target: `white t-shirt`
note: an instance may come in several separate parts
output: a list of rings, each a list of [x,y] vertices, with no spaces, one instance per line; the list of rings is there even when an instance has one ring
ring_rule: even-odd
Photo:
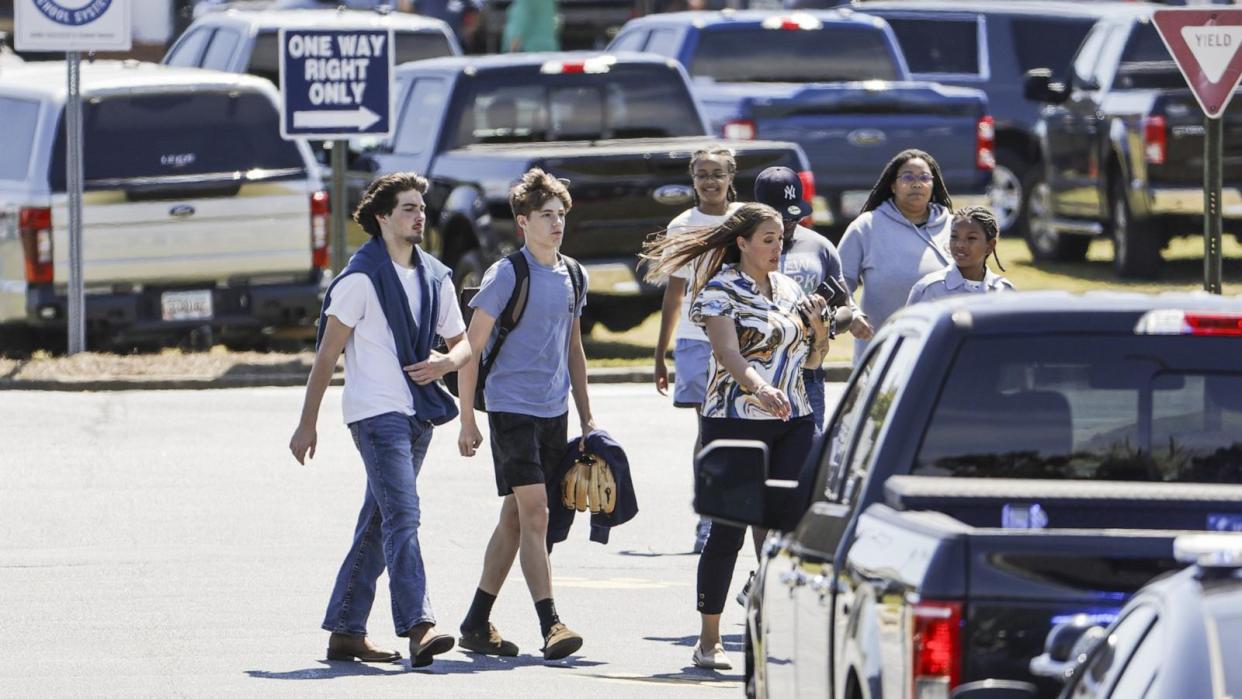
[[[374,287],[368,275],[357,273],[342,278],[333,288],[327,313],[353,329],[345,345],[345,385],[341,400],[345,424],[390,412],[399,412],[411,416],[415,414],[413,403],[397,353],[395,340]],[[443,338],[455,337],[466,330],[452,280],[446,277],[442,283],[436,333]],[[421,306],[418,271],[392,263],[405,291],[413,317],[419,318]]]
[[[687,285],[686,293],[682,301],[678,323],[673,340],[692,340],[708,342],[708,337],[702,328],[690,320],[689,311],[693,299],[691,291],[694,283],[695,265],[691,263],[673,272],[670,276],[685,280]],[[702,228],[711,228],[721,225],[741,204],[737,202],[732,202],[728,207],[725,215],[711,215],[703,213],[695,207],[690,208],[677,216],[667,225],[667,231],[670,236],[681,234],[690,230]]]

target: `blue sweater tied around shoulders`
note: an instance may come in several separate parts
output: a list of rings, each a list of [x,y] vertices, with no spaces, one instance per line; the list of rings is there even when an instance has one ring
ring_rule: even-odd
[[[404,290],[383,240],[378,237],[373,237],[354,253],[345,269],[334,279],[325,294],[317,334],[317,347],[321,343],[327,320],[326,311],[330,305],[332,292],[336,284],[349,274],[363,273],[371,280],[394,338],[398,359],[402,367],[428,359],[434,343],[436,320],[439,316],[440,293],[443,281],[452,271],[415,245],[412,261],[417,269],[422,301],[418,320],[414,319]],[[454,398],[437,382],[419,386],[403,372],[418,418],[439,425],[449,422],[459,414]]]

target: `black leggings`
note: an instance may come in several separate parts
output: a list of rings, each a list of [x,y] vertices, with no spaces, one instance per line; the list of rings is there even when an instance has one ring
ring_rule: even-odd
[[[764,442],[769,448],[768,477],[773,479],[798,480],[812,445],[815,433],[814,417],[809,415],[783,422],[779,420],[758,420],[727,418],[700,418],[702,444],[706,445],[718,439],[752,439]],[[745,540],[745,528],[713,522],[708,540],[700,556],[697,573],[697,609],[704,614],[720,614],[725,604],[738,554]]]

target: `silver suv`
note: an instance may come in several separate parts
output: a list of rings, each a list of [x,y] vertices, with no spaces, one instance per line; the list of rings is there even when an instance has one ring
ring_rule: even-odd
[[[317,319],[328,262],[328,199],[307,145],[279,139],[277,92],[265,79],[222,72],[180,69],[129,61],[84,64],[82,74],[84,146],[83,259],[88,336],[95,339],[134,335],[170,336],[180,331],[211,329],[228,337],[255,338],[290,325],[310,327]],[[0,72],[0,291],[0,339],[22,329],[63,331],[67,314],[68,236],[64,119],[66,71],[64,62],[37,62]]]

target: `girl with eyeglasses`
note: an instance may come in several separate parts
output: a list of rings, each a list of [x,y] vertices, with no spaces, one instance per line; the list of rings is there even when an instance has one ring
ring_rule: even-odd
[[[708,337],[700,327],[690,321],[688,316],[691,298],[687,293],[695,268],[693,261],[669,273],[663,299],[660,327],[654,355],[654,378],[657,390],[661,395],[667,395],[669,373],[664,359],[675,327],[674,359],[676,376],[674,406],[697,409],[703,402],[707,384],[708,361],[711,351]],[[689,165],[689,172],[693,186],[694,205],[674,218],[666,228],[669,237],[675,237],[692,231],[710,229],[720,225],[737,207],[737,194],[733,184],[737,166],[731,149],[713,145],[693,152]],[[700,552],[706,541],[711,521],[701,517],[696,526],[694,553]],[[696,439],[693,453],[697,453],[701,440]]]
[[[839,247],[844,278],[852,295],[860,285],[864,288],[860,313],[854,316],[850,329],[855,338],[854,363],[860,361],[875,330],[906,303],[912,288],[921,278],[950,264],[948,245],[952,220],[952,203],[936,160],[923,150],[909,149],[899,153],[887,164],[859,215],[846,230]]]

